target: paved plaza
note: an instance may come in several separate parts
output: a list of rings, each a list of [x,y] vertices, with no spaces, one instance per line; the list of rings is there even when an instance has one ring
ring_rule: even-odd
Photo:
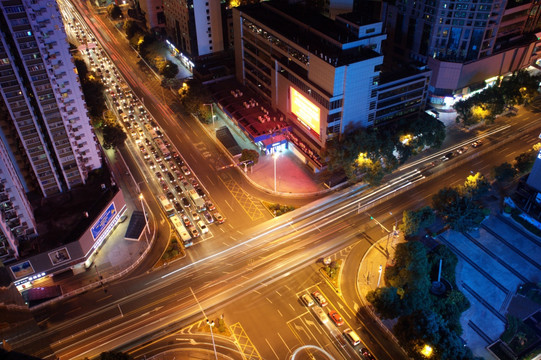
[[[486,359],[497,359],[485,348],[497,340],[505,329],[506,319],[509,305],[519,286],[527,282],[541,282],[541,259],[538,255],[541,251],[541,240],[524,230],[510,219],[499,215],[490,217],[483,222],[478,230],[466,234],[449,230],[436,238],[455,252],[459,259],[456,271],[456,283],[458,287],[469,299],[471,306],[463,315],[461,322],[464,332],[462,336],[476,356],[480,356]]]

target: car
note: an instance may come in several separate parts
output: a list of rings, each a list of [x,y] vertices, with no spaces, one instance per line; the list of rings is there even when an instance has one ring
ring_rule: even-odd
[[[195,188],[195,189],[197,193],[200,197],[206,197],[207,195],[203,190],[202,188],[198,187]]]
[[[161,185],[164,192],[168,192],[169,190],[169,188],[166,182],[162,179],[160,182]]]
[[[302,302],[303,302],[305,306],[310,307],[314,305],[315,304],[312,298],[307,294],[302,294],[300,298]]]
[[[199,184],[196,178],[194,177],[192,177],[189,179],[193,187],[197,187]]]
[[[184,187],[185,188],[187,189],[190,185],[188,181],[184,179],[182,179],[181,182]]]
[[[151,141],[147,138],[145,138],[145,140],[144,140],[146,145],[149,146],[151,145]]]
[[[444,161],[450,160],[453,156],[454,155],[453,152],[450,152],[445,155],[441,157],[441,160]]]
[[[327,301],[326,300],[319,291],[314,291],[312,294],[312,296],[317,303],[322,307],[324,307],[328,305]]]
[[[196,212],[192,212],[192,219],[195,221],[199,221],[200,219],[200,217],[198,213]]]
[[[175,168],[173,168],[173,171],[177,177],[181,180],[185,179],[184,178],[184,176],[183,176],[181,171],[179,169]]]
[[[478,141],[473,142],[471,146],[474,148],[476,148],[482,145],[484,143],[480,140],[476,140]]]
[[[224,223],[225,219],[223,217],[219,212],[215,212],[213,215],[216,221],[216,222],[221,224]]]
[[[175,180],[175,178],[171,172],[167,171],[166,174],[170,182],[174,182]]]
[[[462,154],[466,152],[468,148],[467,146],[464,146],[456,150],[456,153],[460,155],[461,154]]]
[[[163,140],[164,145],[169,148],[170,146],[171,148],[171,142],[170,144],[167,140]]]
[[[151,169],[155,169],[156,167],[156,166],[153,161],[149,161],[149,168]]]
[[[181,166],[181,170],[185,176],[187,176],[191,175],[191,173],[190,169],[186,166]]]
[[[213,223],[214,221],[214,219],[212,215],[209,211],[204,211],[203,214],[208,223]]]
[[[181,202],[184,207],[188,207],[188,208],[190,207],[190,203],[186,197],[182,197],[181,200]]]
[[[197,223],[197,225],[201,231],[202,234],[205,234],[209,232],[209,230],[204,221],[200,220]]]
[[[340,326],[344,324],[344,322],[341,316],[337,311],[333,310],[329,310],[328,314],[331,319],[337,326]]]
[[[163,177],[162,172],[161,174],[158,170],[158,172],[155,172],[156,177],[159,179],[163,179]]]
[[[376,360],[375,358],[367,348],[361,348],[359,351],[359,352],[363,357],[366,360]]]
[[[170,168],[170,169],[175,170],[177,167],[176,163],[174,161],[170,160],[169,159],[168,164]]]
[[[155,130],[157,136],[161,138],[162,136],[163,138],[163,133],[159,130]]]
[[[216,209],[214,204],[211,201],[207,200],[205,204],[207,209],[210,211],[214,211]]]
[[[160,165],[159,165],[162,171],[166,171],[167,169],[166,165],[164,163],[160,163]]]
[[[196,226],[191,225],[189,227],[188,225],[188,230],[193,238],[199,237],[200,235],[199,231],[194,227]]]
[[[175,199],[175,197],[173,193],[169,191],[168,193],[167,191],[167,198],[171,200]]]
[[[144,153],[145,151],[146,153],[146,150],[144,146],[142,145],[139,146],[140,151]]]
[[[145,160],[150,159],[150,153],[149,155],[146,151],[143,155],[143,157]]]
[[[355,346],[360,344],[360,339],[356,332],[348,328],[349,329],[344,330],[343,334],[345,338],[349,341],[352,346]]]
[[[175,200],[174,202],[173,200],[173,204],[174,206],[176,211],[180,213],[183,213],[184,211],[184,209],[179,202]]]
[[[190,226],[191,222],[188,216],[184,214],[183,216],[182,214],[182,219],[185,225],[186,226]]]
[[[182,189],[178,184],[174,186],[174,188],[177,193],[177,194],[181,194],[182,193]]]
[[[328,316],[322,308],[317,306],[313,306],[312,308],[316,316],[322,324],[324,324],[328,322],[329,320]]]

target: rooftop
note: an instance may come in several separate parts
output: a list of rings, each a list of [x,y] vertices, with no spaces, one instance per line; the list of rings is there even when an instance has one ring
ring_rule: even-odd
[[[239,7],[239,10],[275,32],[295,43],[318,57],[326,57],[331,64],[339,66],[375,57],[382,56],[367,47],[359,46],[346,50],[342,49],[342,45],[359,40],[355,34],[348,30],[341,24],[322,15],[299,5],[289,5],[277,4],[273,1]],[[266,34],[259,34],[264,37],[271,41],[270,36]]]

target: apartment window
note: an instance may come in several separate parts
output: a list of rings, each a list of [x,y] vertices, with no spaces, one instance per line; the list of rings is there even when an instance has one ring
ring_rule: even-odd
[[[207,20],[210,21],[210,16],[207,16]]]

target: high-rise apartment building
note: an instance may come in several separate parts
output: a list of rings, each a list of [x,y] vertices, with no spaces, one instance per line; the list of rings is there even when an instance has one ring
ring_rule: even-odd
[[[414,59],[428,65],[433,71],[430,87],[433,102],[443,102],[445,97],[466,93],[475,88],[483,87],[485,80],[495,76],[505,75],[530,65],[538,58],[537,47],[539,40],[535,34],[540,28],[539,18],[540,14],[539,0],[522,1],[492,0],[465,1],[457,0],[426,0],[414,1],[398,0],[394,2],[383,2],[383,18],[388,36],[385,51],[386,55],[391,56],[398,62]]]
[[[101,167],[101,159],[99,146],[89,120],[82,92],[65,33],[61,15],[55,1],[21,0],[0,1],[0,173],[0,231],[0,239],[6,239],[11,245],[16,245],[16,238],[34,232],[34,219],[25,194],[36,190],[46,197],[85,183],[89,171]]]
[[[164,1],[162,0],[134,0],[135,6],[145,19],[145,23],[148,28],[149,29],[154,32],[162,32],[165,26]]]
[[[382,22],[371,18],[366,18],[353,13],[338,15],[332,20],[305,7],[291,6],[269,2],[233,9],[233,15],[236,73],[237,80],[255,91],[277,110],[283,114],[292,125],[289,140],[294,152],[316,171],[323,166],[319,158],[328,140],[352,129],[373,126],[406,116],[417,116],[424,108],[430,72],[425,69],[409,69],[400,75],[389,76],[383,70],[382,42],[386,37],[382,30]]]
[[[163,0],[165,17],[166,17],[166,32],[171,43],[183,54],[193,59],[201,56],[219,52],[224,50],[224,35],[223,24],[226,12],[222,12],[222,5],[220,0]]]

